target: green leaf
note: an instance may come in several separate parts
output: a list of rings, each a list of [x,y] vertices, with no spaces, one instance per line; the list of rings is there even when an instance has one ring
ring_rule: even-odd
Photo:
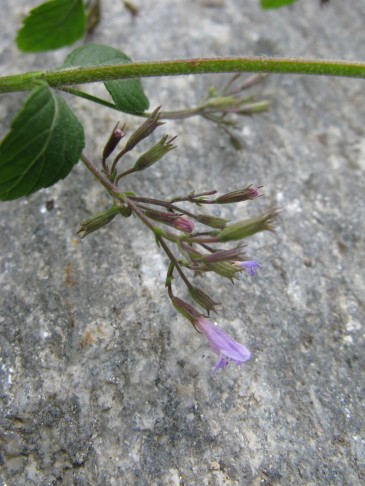
[[[28,195],[42,188],[48,187],[67,176],[73,167],[78,161],[84,146],[84,134],[82,126],[79,121],[61,97],[49,89],[47,85],[43,84],[33,90],[18,113],[12,121],[10,130],[0,144],[0,200],[10,200]]]
[[[262,9],[266,9],[279,8],[284,6],[289,5],[295,2],[297,0],[261,0],[260,4]]]
[[[126,80],[116,80],[104,82],[105,86],[109,92],[115,104],[120,111],[133,114],[143,113],[149,106],[149,102],[143,90],[139,79],[128,79]],[[120,51],[111,47],[97,44],[89,44],[76,49],[67,56],[64,63],[61,68],[73,67],[96,66],[112,64],[131,63],[132,61],[127,55]]]
[[[82,0],[50,0],[29,11],[28,15],[23,21],[23,25],[17,34],[16,42],[19,49],[25,52],[35,52],[56,49],[73,43],[84,35],[86,28],[86,17]]]

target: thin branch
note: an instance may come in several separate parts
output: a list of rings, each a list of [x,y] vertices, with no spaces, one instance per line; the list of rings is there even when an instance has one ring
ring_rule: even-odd
[[[118,193],[118,188],[102,174],[88,158],[83,154],[81,154],[80,158],[81,160],[84,164],[94,175],[99,181],[113,196],[117,193]]]
[[[160,237],[159,242],[170,260],[174,265],[180,276],[188,288],[191,288],[192,286],[191,284],[181,269],[181,268],[177,260],[171,251],[162,238],[161,239]]]
[[[107,107],[113,109],[117,111],[120,111],[115,104],[94,96],[82,91],[72,87],[66,87],[68,86],[64,87],[58,87],[59,90],[79,97]]]

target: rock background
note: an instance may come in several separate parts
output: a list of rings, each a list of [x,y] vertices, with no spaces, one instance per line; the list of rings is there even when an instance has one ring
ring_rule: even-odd
[[[165,259],[137,220],[118,221],[80,242],[75,235],[79,222],[107,205],[106,195],[80,163],[67,179],[28,198],[0,205],[1,327],[0,477],[5,485],[103,484],[174,485],[358,485],[365,482],[364,391],[365,242],[364,237],[365,117],[365,80],[275,75],[252,91],[273,101],[273,107],[267,114],[241,119],[238,133],[244,149],[237,153],[223,133],[202,119],[168,123],[160,131],[178,135],[178,147],[155,170],[130,179],[131,188],[138,193],[172,195],[213,188],[227,191],[251,183],[264,185],[265,198],[224,212],[237,220],[276,204],[283,209],[276,235],[260,234],[249,241],[248,254],[260,261],[262,269],[256,279],[244,278],[233,286],[212,276],[208,281],[214,297],[225,304],[216,317],[217,323],[250,348],[254,357],[241,368],[231,366],[210,379],[214,358],[205,341],[170,306],[164,287]],[[364,0],[345,2],[334,0],[321,10],[316,0],[298,1],[293,7],[269,12],[260,11],[257,0],[205,0],[137,1],[141,14],[133,20],[119,1],[103,0],[103,18],[90,41],[111,44],[138,60],[230,55],[277,55],[365,60]],[[61,63],[70,48],[43,55],[24,55],[14,48],[14,32],[27,8],[40,2],[2,1],[0,56],[1,74],[51,68]],[[153,106],[175,109],[195,105],[212,84],[225,82],[227,75],[144,80],[144,85]],[[86,153],[97,160],[110,130],[117,119],[125,119],[132,130],[140,121],[68,96],[68,100],[86,126]],[[1,95],[1,133],[2,137],[24,94]],[[94,93],[102,94],[101,86],[93,86]]]

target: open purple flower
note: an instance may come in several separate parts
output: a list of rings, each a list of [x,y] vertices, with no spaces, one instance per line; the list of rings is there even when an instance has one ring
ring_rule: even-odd
[[[260,266],[257,261],[243,261],[239,263],[239,267],[243,269],[251,276],[255,276],[257,273]]]
[[[218,370],[227,366],[231,361],[239,365],[251,358],[251,355],[248,349],[241,344],[233,340],[230,336],[214,325],[208,320],[202,316],[200,316],[193,322],[198,331],[202,332],[207,339],[211,348],[218,356],[218,360],[210,375],[213,376]]]

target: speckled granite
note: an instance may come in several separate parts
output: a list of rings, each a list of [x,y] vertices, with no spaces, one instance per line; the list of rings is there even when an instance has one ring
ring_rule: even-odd
[[[365,482],[364,392],[365,242],[364,234],[365,128],[365,81],[296,76],[271,76],[262,87],[254,89],[274,101],[270,113],[240,120],[238,134],[245,148],[237,153],[223,134],[201,119],[169,123],[159,130],[178,135],[178,147],[156,170],[131,180],[132,188],[140,193],[169,195],[213,188],[229,191],[246,184],[264,184],[265,198],[239,207],[231,217],[249,216],[272,204],[283,208],[277,235],[261,234],[251,239],[248,251],[263,267],[256,279],[244,278],[233,286],[214,277],[208,279],[215,297],[225,304],[215,320],[252,351],[254,357],[240,368],[229,367],[210,379],[214,357],[205,342],[170,306],[164,290],[165,259],[137,220],[116,221],[80,242],[75,235],[79,222],[106,205],[107,196],[80,164],[67,180],[26,199],[0,204],[1,331],[0,474],[3,484],[14,485],[358,485]],[[136,60],[250,54],[313,56],[365,60],[364,0],[354,0],[351,5],[333,0],[326,9],[320,9],[316,0],[300,1],[291,9],[262,13],[256,0],[137,2],[141,13],[133,20],[118,1],[103,0],[103,19],[91,40],[121,48]],[[43,55],[22,55],[14,47],[11,23],[19,25],[25,2],[3,0],[0,33],[1,74],[53,67],[61,63],[69,49]],[[194,105],[211,84],[223,82],[224,76],[208,76],[143,81],[152,104],[171,109]],[[86,127],[86,154],[97,157],[114,122],[122,117],[133,128],[140,121],[67,97]],[[2,136],[23,95],[1,95],[0,128]]]

